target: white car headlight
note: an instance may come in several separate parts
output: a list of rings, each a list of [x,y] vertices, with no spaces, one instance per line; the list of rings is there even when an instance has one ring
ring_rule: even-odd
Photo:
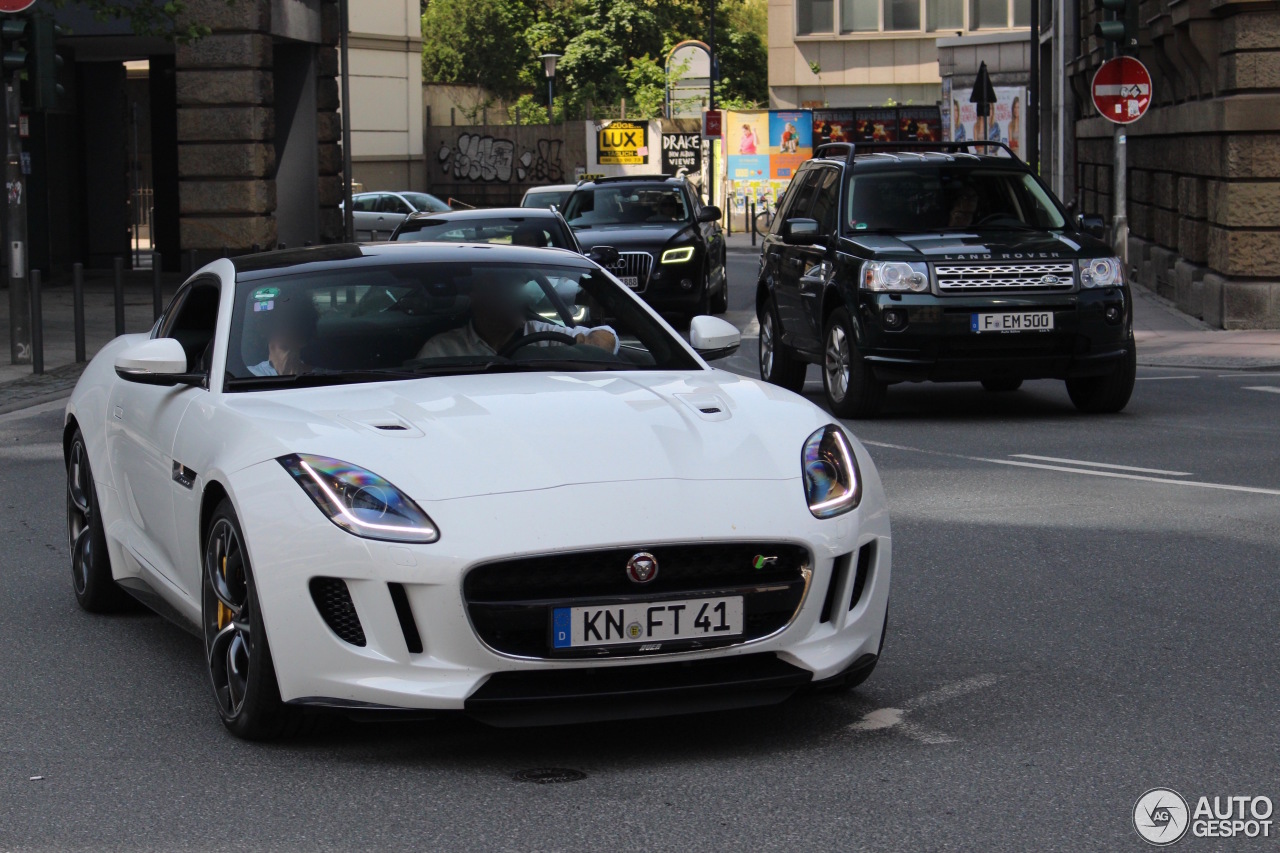
[[[388,481],[365,469],[331,458],[307,454],[290,454],[277,460],[297,481],[320,509],[334,524],[355,535],[367,538],[399,542],[430,543],[439,540],[439,531],[431,518],[407,496]]]
[[[1123,266],[1117,257],[1108,257],[1080,261],[1080,275],[1081,285],[1086,288],[1116,286],[1124,284]]]
[[[842,429],[834,423],[814,432],[806,441],[802,455],[802,473],[809,510],[817,518],[831,518],[858,507],[862,493],[861,478],[855,455]]]
[[[665,250],[661,257],[661,264],[670,264],[688,262],[693,258],[694,252],[694,248],[690,246],[674,248]]]
[[[927,292],[929,287],[929,278],[927,265],[923,263],[892,261],[866,261],[862,268],[862,279],[864,288],[873,291],[898,292]]]

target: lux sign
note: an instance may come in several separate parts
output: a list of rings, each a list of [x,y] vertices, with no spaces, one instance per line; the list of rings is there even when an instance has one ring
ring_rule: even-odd
[[[643,165],[648,163],[648,122],[614,121],[600,128],[597,138],[598,164],[603,165]]]

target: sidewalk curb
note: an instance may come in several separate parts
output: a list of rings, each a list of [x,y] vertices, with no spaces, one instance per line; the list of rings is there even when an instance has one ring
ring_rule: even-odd
[[[62,389],[42,395],[8,402],[0,403],[0,415],[4,415],[43,405],[49,403],[68,399],[72,389]]]

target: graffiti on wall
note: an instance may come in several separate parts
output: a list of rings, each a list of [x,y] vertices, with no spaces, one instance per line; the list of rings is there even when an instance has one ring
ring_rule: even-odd
[[[487,182],[561,182],[564,174],[561,159],[562,139],[540,139],[517,156],[517,146],[513,140],[478,134],[461,133],[452,147],[448,142],[443,143],[438,153],[439,165],[445,174],[459,180]]]

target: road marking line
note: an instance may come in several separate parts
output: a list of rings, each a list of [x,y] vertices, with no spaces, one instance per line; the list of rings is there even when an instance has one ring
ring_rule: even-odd
[[[1272,372],[1254,373],[1243,373],[1219,374],[1217,378],[1226,378],[1233,379],[1249,377],[1261,377],[1280,378],[1280,373],[1273,371]]]
[[[863,445],[868,445],[965,460],[1078,474],[1149,482],[1175,486],[1180,486],[1258,494],[1280,496],[1280,490],[1187,480],[1173,480],[1140,475],[1098,470],[1092,470],[1009,460],[996,459],[935,451],[862,439]]]
[[[904,708],[888,707],[876,709],[867,713],[859,720],[847,726],[847,730],[859,732],[866,731],[895,730],[918,742],[931,745],[953,743],[959,740],[951,735],[929,729],[906,719],[912,711],[941,704],[991,686],[999,680],[1000,676],[993,674],[982,674],[939,687],[907,701]]]
[[[1263,392],[1276,393],[1280,394],[1280,387],[1266,386],[1247,386],[1242,389]]]
[[[1011,454],[1015,458],[1028,459],[1047,462],[1063,463],[1082,466],[1100,468],[1179,477],[1194,476],[1189,472],[1180,472],[1087,461],[1026,454]]]
[[[1146,376],[1136,377],[1136,381],[1150,381],[1173,380],[1197,379],[1201,377],[1194,375],[1186,375],[1184,376]]]

